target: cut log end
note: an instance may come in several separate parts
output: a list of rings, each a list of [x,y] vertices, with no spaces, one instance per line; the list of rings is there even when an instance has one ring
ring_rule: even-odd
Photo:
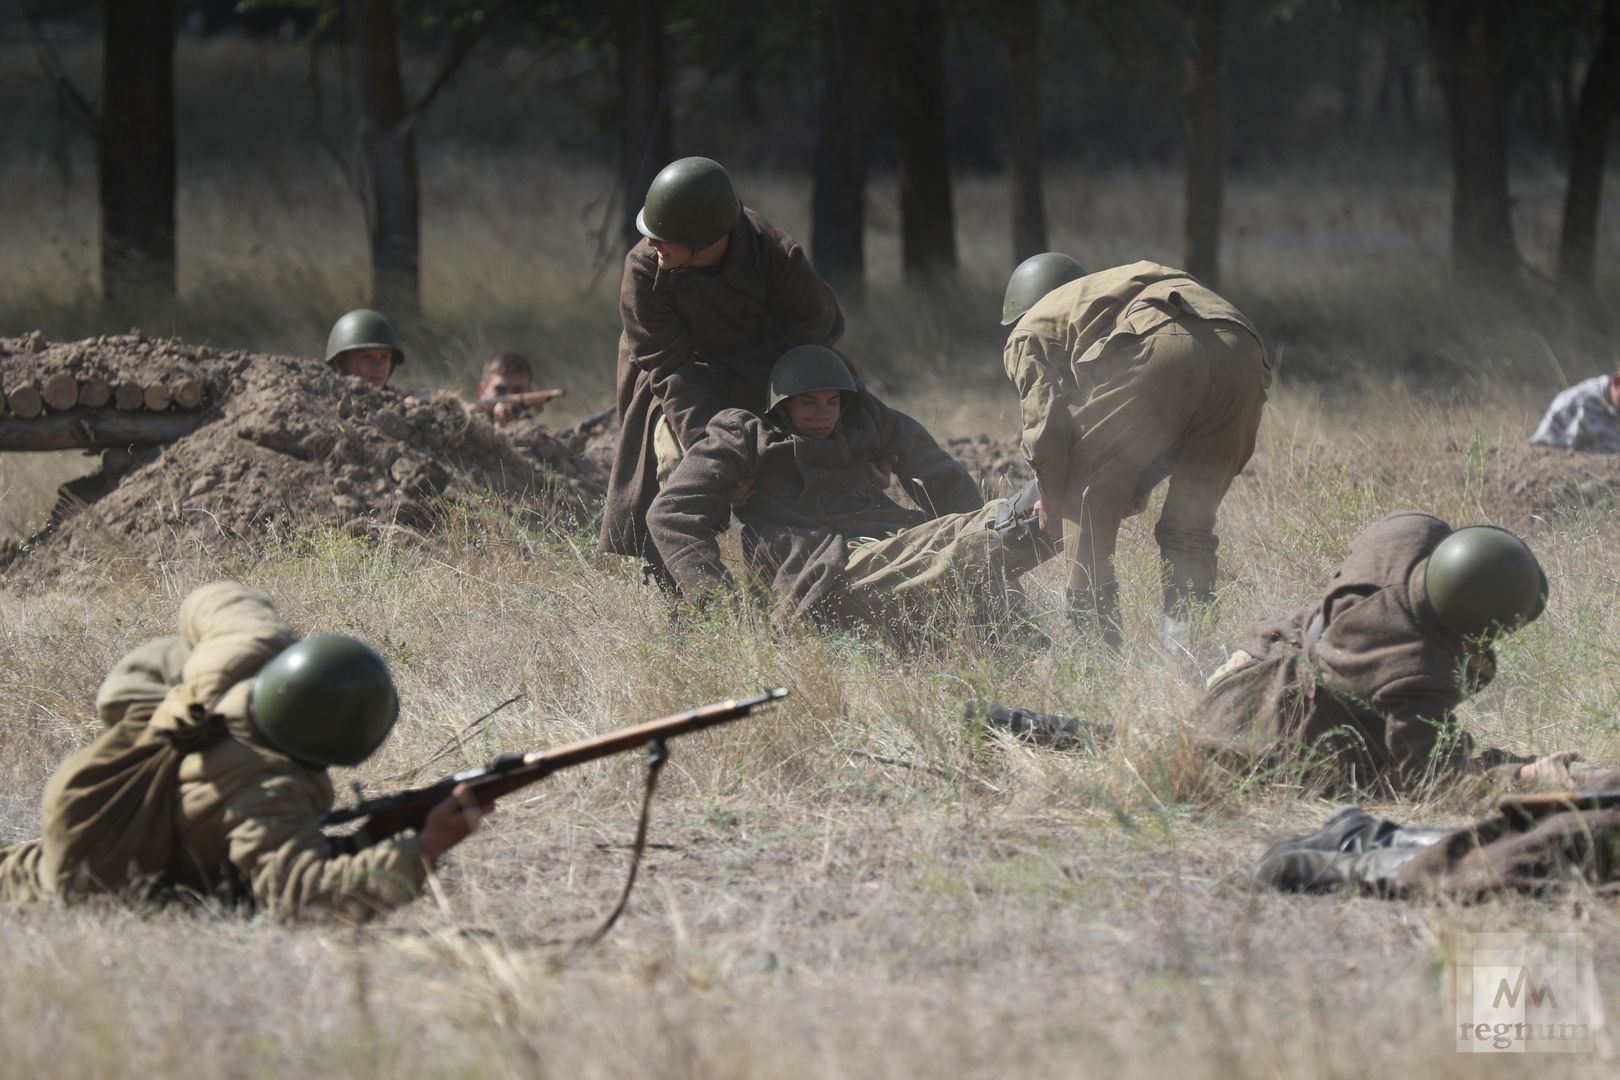
[[[6,397],[11,413],[20,418],[29,419],[37,417],[42,413],[44,405],[43,398],[38,388],[32,384],[25,384],[11,390]]]
[[[162,412],[168,409],[172,399],[169,388],[161,383],[157,383],[146,386],[143,391],[143,402],[147,410],[154,412]]]
[[[77,402],[81,407],[92,408],[102,408],[108,405],[112,397],[113,388],[109,383],[101,379],[90,378],[79,385]]]
[[[127,381],[119,383],[114,392],[114,400],[115,408],[120,411],[138,411],[143,407],[144,387],[139,383],[131,381]]]
[[[204,381],[199,378],[189,378],[179,382],[174,388],[172,396],[174,403],[178,408],[186,410],[195,410],[201,405],[204,394]]]
[[[45,382],[42,394],[45,404],[54,412],[63,412],[72,408],[78,403],[79,391],[78,383],[72,374],[65,372],[56,372]]]

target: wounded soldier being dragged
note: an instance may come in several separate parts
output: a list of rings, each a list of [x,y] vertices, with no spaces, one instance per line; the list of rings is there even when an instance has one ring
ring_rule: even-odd
[[[1359,534],[1320,599],[1291,614],[1251,625],[1227,663],[1211,677],[1190,722],[1196,738],[1209,744],[1217,761],[1240,770],[1298,765],[1310,779],[1332,789],[1406,793],[1465,779],[1478,795],[1512,790],[1605,788],[1620,782],[1620,770],[1588,768],[1568,752],[1528,759],[1495,749],[1477,750],[1452,710],[1494,678],[1494,640],[1538,618],[1546,604],[1546,575],[1525,542],[1503,528],[1477,526],[1454,530],[1436,516],[1398,511]]]
[[[263,595],[230,581],[199,587],[181,605],[179,635],[154,639],[126,655],[104,681],[95,699],[104,733],[61,765],[47,785],[42,808],[43,839],[0,847],[0,901],[22,902],[110,895],[126,899],[207,898],[286,918],[316,915],[359,921],[403,905],[421,893],[431,866],[475,829],[481,812],[490,810],[460,787],[431,811],[419,833],[371,842],[366,833],[328,838],[318,824],[335,800],[328,766],[360,764],[385,740],[398,716],[398,697],[384,661],[364,643],[341,634],[298,638]]]
[[[702,440],[689,447],[651,506],[647,521],[659,554],[686,596],[700,600],[731,586],[717,543],[735,512],[743,527],[743,551],[751,572],[770,585],[783,617],[810,616],[824,622],[892,624],[907,615],[923,614],[944,595],[975,599],[1055,554],[1056,545],[1033,528],[1036,488],[986,505],[974,480],[914,419],[888,407],[858,384],[837,352],[809,344],[784,353],[770,373],[768,399],[762,417],[735,408],[717,413]],[[884,493],[891,472],[920,509],[902,508]]]

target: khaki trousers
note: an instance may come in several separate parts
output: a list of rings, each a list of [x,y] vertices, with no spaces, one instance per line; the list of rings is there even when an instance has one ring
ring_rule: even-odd
[[[1096,360],[1079,367],[1085,403],[1074,411],[1076,438],[1071,454],[1069,486],[1062,499],[1069,588],[1104,595],[1116,586],[1112,560],[1122,522],[1167,475],[1171,484],[1155,533],[1167,569],[1166,604],[1172,610],[1184,597],[1209,595],[1215,582],[1217,541],[1214,530],[1219,503],[1252,454],[1270,377],[1259,341],[1238,326],[1183,315],[1140,335],[1116,335]]]
[[[1057,552],[1051,540],[1035,536],[1033,523],[1027,540],[1009,542],[993,525],[1005,500],[997,500],[974,512],[945,515],[881,539],[851,540],[845,567],[851,599],[859,606],[874,612],[891,612],[898,607],[915,610],[937,601],[943,593],[974,598],[1014,580]]]

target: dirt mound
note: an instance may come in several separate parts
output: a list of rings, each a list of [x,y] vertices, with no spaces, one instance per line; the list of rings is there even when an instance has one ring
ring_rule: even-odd
[[[0,340],[0,377],[8,381],[43,380],[60,370],[148,383],[178,375],[202,379],[206,391],[196,431],[165,446],[139,455],[119,481],[82,511],[60,522],[34,548],[93,555],[114,546],[151,563],[177,551],[206,550],[271,533],[325,524],[364,534],[398,526],[427,531],[442,519],[444,504],[475,500],[489,492],[518,500],[538,516],[592,514],[603,487],[594,469],[569,445],[535,428],[516,442],[447,394],[408,408],[400,392],[372,388],[309,359],[216,350],[133,335],[51,345],[38,336]]]
[[[1620,455],[1585,452],[1525,445],[1493,447],[1476,456],[1459,455],[1464,473],[1472,466],[1480,471],[1492,495],[1492,500],[1521,528],[1534,521],[1589,511],[1608,511],[1620,505]]]

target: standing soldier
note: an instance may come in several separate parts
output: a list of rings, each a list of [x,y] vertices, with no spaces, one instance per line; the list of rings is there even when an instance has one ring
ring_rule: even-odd
[[[404,355],[392,326],[381,313],[368,309],[356,309],[340,317],[330,331],[326,349],[326,363],[340,373],[359,378],[379,389],[386,385],[394,369],[404,362]]]
[[[1042,528],[1064,538],[1068,564],[1068,601],[1073,618],[1096,622],[1110,645],[1122,640],[1117,617],[1117,584],[1111,563],[1122,519],[1142,510],[1154,487],[1168,476],[1171,486],[1155,533],[1165,565],[1165,635],[1178,641],[1185,637],[1188,603],[1211,599],[1216,573],[1215,514],[1231,482],[1251,456],[1271,374],[1258,333],[1239,310],[1185,272],[1145,261],[1085,275],[1073,258],[1047,252],[1022,262],[1008,280],[1002,323],[1013,327],[1003,353],[1006,370],[1020,392],[1024,445],[1043,495],[1039,511]]]
[[[669,164],[653,180],[636,223],[646,238],[627,254],[620,298],[623,323],[617,374],[620,439],[609,479],[599,550],[647,559],[651,573],[667,586],[669,580],[646,529],[646,513],[661,483],[685,449],[700,440],[710,419],[723,408],[755,409],[766,398],[768,376],[776,359],[794,345],[832,343],[843,331],[843,319],[834,295],[794,240],[741,203],[726,169],[711,159],[690,156]]]

